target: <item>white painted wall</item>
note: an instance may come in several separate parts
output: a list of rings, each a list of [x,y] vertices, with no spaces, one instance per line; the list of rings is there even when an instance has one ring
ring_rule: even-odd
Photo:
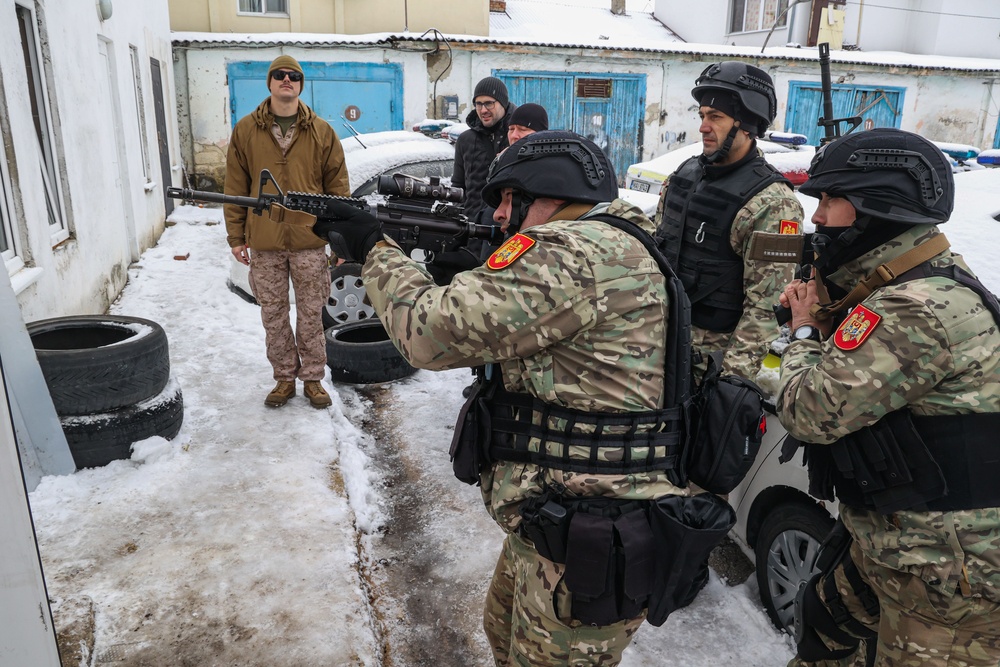
[[[104,312],[126,282],[128,265],[140,251],[153,245],[163,230],[164,213],[149,58],[160,59],[171,165],[180,162],[173,99],[171,44],[166,0],[120,0],[113,4],[113,15],[102,23],[95,2],[27,3],[36,6],[43,28],[44,71],[52,112],[69,237],[55,245],[49,234],[36,137],[26,88],[20,38],[15,15],[15,0],[0,0],[0,15],[8,18],[0,23],[0,106],[6,163],[10,175],[18,261],[8,263],[8,272],[25,264],[10,275],[25,321],[61,315]],[[142,150],[130,44],[138,49],[148,156]]]
[[[729,31],[729,10],[730,0],[702,0],[698,3],[697,10],[693,11],[691,2],[684,0],[655,0],[653,16],[686,42],[717,44],[730,42],[724,40]]]
[[[846,12],[843,44],[867,51],[897,51],[916,54],[1000,59],[1000,3],[995,0],[855,0],[840,7]],[[767,30],[747,33],[729,33],[729,22],[732,0],[701,0],[694,11],[689,0],[655,0],[654,16],[688,42],[762,47],[767,36]],[[776,28],[767,46],[782,46],[789,42],[805,44],[812,2],[803,2],[790,8],[789,28]]]
[[[727,59],[744,59],[768,70],[775,77],[779,107],[774,128],[784,129],[789,79],[819,82],[820,76],[815,50],[777,49],[784,56],[760,57],[756,49],[717,49],[715,54],[614,52],[573,48],[453,44],[453,66],[438,82],[437,95],[459,95],[461,119],[470,111],[471,92],[476,82],[496,69],[628,73],[645,73],[647,102],[642,160],[698,140],[697,106],[689,93],[697,77],[709,63]],[[1000,83],[981,73],[886,65],[859,65],[833,62],[832,78],[863,84],[906,87],[902,128],[919,132],[935,140],[991,147],[997,122],[996,104],[988,101],[991,88],[1000,96]],[[186,48],[178,59],[178,90],[189,90],[179,105],[190,117],[191,136],[202,153],[213,148],[222,160],[229,139],[228,92],[223,76],[227,60],[270,59],[280,51],[255,45],[242,48]],[[335,62],[349,59],[402,63],[404,72],[405,128],[426,117],[433,86],[422,54],[402,53],[390,49],[362,50],[327,47],[285,49],[294,56],[306,60]]]
[[[877,0],[866,0],[861,2],[848,4],[845,28],[845,44],[855,44],[865,50],[895,50],[911,53],[983,58],[1000,58],[1000,4],[994,0]]]

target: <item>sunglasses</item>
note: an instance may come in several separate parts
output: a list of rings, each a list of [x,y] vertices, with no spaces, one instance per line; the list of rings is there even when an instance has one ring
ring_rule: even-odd
[[[278,69],[271,72],[271,78],[276,81],[280,81],[284,80],[286,76],[293,82],[299,82],[303,80],[303,74],[295,71],[287,71]]]

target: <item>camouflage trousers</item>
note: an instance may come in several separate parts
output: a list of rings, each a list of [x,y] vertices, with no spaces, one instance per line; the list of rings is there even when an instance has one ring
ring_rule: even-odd
[[[330,276],[325,248],[292,251],[252,251],[250,265],[250,286],[261,307],[261,317],[265,332],[266,352],[276,381],[322,380],[325,374],[327,356],[321,313],[330,293]],[[295,292],[296,320],[294,334],[290,320],[289,279]]]
[[[858,565],[862,576],[878,597],[880,610],[878,618],[869,616],[847,580],[841,563],[832,573],[842,600],[851,616],[878,633],[877,640],[870,642],[868,650],[876,650],[875,667],[998,667],[1000,663],[1000,605],[981,597],[964,597],[960,590],[949,597],[928,585],[919,576],[887,568],[864,556],[855,542],[851,548],[851,557]],[[839,660],[808,662],[795,657],[787,667],[859,667],[865,664],[864,643],[855,655]],[[833,649],[845,647],[824,636],[824,644]],[[820,598],[825,603],[822,580],[817,585]]]
[[[606,626],[590,626],[571,619],[571,597],[563,580],[565,566],[542,558],[530,542],[512,534],[507,536],[487,595],[484,613],[484,626],[497,667],[581,667],[595,665],[612,667],[619,664],[623,651],[645,618],[645,613],[639,617]]]

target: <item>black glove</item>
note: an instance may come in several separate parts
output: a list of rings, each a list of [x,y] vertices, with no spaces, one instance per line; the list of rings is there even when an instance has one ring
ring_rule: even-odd
[[[327,216],[316,221],[312,229],[317,236],[327,239],[334,253],[341,259],[363,263],[369,252],[382,236],[382,224],[368,212],[348,203],[334,200],[327,204]]]

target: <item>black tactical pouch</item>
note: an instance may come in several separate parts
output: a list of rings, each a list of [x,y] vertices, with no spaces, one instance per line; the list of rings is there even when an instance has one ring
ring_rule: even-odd
[[[654,540],[655,565],[647,621],[654,626],[661,626],[671,613],[689,604],[704,584],[699,577],[703,564],[712,550],[719,545],[735,523],[736,513],[727,502],[710,492],[690,497],[668,496],[660,499],[651,505],[649,518]]]
[[[490,464],[488,454],[491,429],[488,403],[499,384],[499,369],[494,367],[492,379],[487,380],[478,375],[476,380],[469,388],[469,395],[458,416],[449,453],[455,477],[466,484],[480,485],[480,472]]]
[[[716,494],[727,494],[741,482],[754,462],[766,430],[763,394],[757,385],[736,375],[723,375],[720,371],[720,360],[713,355],[709,357],[708,368],[695,395],[690,415],[685,460],[686,477],[702,488]]]
[[[652,588],[653,572],[653,535],[645,512],[638,508],[633,511],[621,514],[616,518],[576,511],[570,523],[566,556],[565,584],[572,595],[572,617],[584,624],[603,626],[639,616],[646,605]]]

